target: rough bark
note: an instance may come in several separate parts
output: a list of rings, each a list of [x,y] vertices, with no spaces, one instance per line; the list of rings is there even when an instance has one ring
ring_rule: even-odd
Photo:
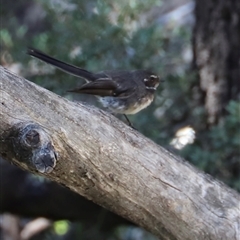
[[[224,112],[224,109],[229,100],[239,98],[240,92],[240,21],[240,0],[231,0],[227,1],[223,0],[197,0],[195,9],[196,23],[194,33],[194,61],[199,73],[200,83],[200,87],[204,95],[205,106],[208,114],[208,123],[212,124],[216,123]]]
[[[30,173],[19,168],[0,158],[1,179],[0,184],[1,193],[0,196],[0,213],[10,213],[24,217],[32,218],[43,217],[53,220],[67,219],[73,221],[81,221],[83,228],[87,228],[95,226],[99,231],[106,232],[111,232],[116,227],[120,225],[133,225],[133,224],[113,213],[106,210],[74,192],[54,182],[44,179],[35,177]],[[101,223],[95,216],[105,216],[101,219]]]
[[[228,240],[239,239],[239,225],[240,213],[239,204],[240,198],[237,193],[223,184],[211,178],[154,143],[106,112],[78,103],[73,103],[10,73],[6,69],[0,68],[1,73],[0,88],[1,103],[0,120],[1,155],[28,170],[36,172],[36,168],[24,159],[19,159],[19,155],[15,154],[14,148],[7,137],[14,127],[20,124],[34,123],[41,127],[50,138],[49,140],[57,155],[56,166],[52,172],[39,173],[52,180],[67,186],[72,190],[102,206],[138,224],[163,239],[199,239],[221,239]]]

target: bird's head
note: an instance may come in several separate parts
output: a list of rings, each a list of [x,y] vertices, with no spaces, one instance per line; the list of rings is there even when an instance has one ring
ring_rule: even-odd
[[[152,90],[156,90],[160,83],[160,77],[154,74],[151,74],[151,73],[147,75],[143,80],[146,87],[146,89]]]

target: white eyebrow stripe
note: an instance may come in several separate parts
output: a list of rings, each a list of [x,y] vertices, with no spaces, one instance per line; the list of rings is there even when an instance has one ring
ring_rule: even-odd
[[[153,78],[158,78],[158,76],[154,75],[149,76]]]

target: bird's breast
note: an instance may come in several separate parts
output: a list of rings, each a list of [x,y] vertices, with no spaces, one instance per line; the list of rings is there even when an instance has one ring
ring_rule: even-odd
[[[148,95],[143,96],[145,97],[132,96],[128,98],[108,97],[100,97],[99,99],[102,105],[109,110],[114,113],[127,114],[135,114],[145,108],[150,105],[153,100],[154,96],[155,95],[152,94]]]
[[[152,103],[153,99],[153,94],[152,96],[148,96],[138,99],[134,104],[130,105],[128,109],[125,110],[125,114],[135,114],[140,111],[147,107]]]

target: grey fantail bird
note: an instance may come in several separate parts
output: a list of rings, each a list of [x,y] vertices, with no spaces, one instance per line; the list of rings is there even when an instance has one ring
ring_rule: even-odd
[[[27,54],[37,58],[62,70],[72,75],[85,79],[86,83],[81,86],[69,91],[71,92],[89,94],[97,96],[102,104],[102,105],[113,113],[128,114],[134,114],[140,111],[150,105],[154,98],[154,94],[160,82],[160,78],[151,72],[146,70],[131,70],[133,71],[121,70],[103,71],[96,73],[91,72],[58,60],[38,50],[29,47]]]

